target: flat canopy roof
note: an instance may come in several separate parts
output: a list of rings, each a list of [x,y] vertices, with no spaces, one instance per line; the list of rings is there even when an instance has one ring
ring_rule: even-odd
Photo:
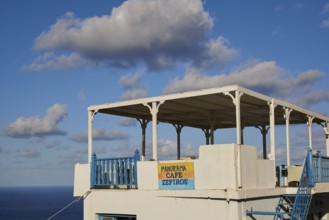
[[[290,124],[302,124],[308,121],[308,116],[314,116],[313,123],[329,123],[329,118],[311,111],[299,107],[284,101],[272,98],[236,85],[224,87],[200,90],[154,97],[97,105],[88,106],[88,111],[95,111],[101,113],[116,115],[126,117],[151,120],[152,118],[149,108],[143,104],[150,104],[154,102],[165,102],[160,105],[157,117],[159,122],[183,125],[184,126],[207,129],[210,128],[210,122],[214,123],[214,128],[232,128],[236,127],[236,108],[232,98],[234,97],[236,91],[243,94],[240,100],[241,122],[242,127],[261,126],[269,125],[269,104],[272,100],[276,106],[275,111],[275,124],[285,124],[286,122],[284,115],[285,111],[284,108],[288,108],[292,110],[290,114]]]

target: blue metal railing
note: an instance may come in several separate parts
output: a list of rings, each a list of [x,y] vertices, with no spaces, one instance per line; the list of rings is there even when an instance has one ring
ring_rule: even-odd
[[[282,219],[284,219],[284,215],[287,214],[288,216],[291,211],[293,206],[293,202],[290,200],[289,195],[281,195],[278,205],[277,205],[275,213],[282,213],[278,215],[279,214],[274,215],[274,216],[273,220]]]
[[[293,207],[291,214],[290,219],[294,220],[297,219],[305,220],[307,217],[308,212],[310,205],[312,196],[311,192],[313,185],[314,187],[314,182],[312,164],[312,158],[313,158],[311,149],[309,149],[307,155],[303,169],[297,192],[296,195]]]
[[[136,188],[138,187],[137,174],[137,163],[140,159],[140,155],[137,149],[133,157],[108,158],[97,158],[95,153],[92,157],[91,168],[91,188],[104,187],[110,187],[117,188],[115,187],[125,186],[129,188],[135,187]]]
[[[316,152],[318,153],[312,157],[312,164],[314,180],[316,183],[325,182],[329,182],[329,157],[322,156],[320,152]]]

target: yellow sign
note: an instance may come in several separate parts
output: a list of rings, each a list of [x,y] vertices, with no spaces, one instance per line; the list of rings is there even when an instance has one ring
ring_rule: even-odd
[[[158,173],[159,189],[194,189],[194,166],[193,162],[176,162],[174,163],[158,163]]]

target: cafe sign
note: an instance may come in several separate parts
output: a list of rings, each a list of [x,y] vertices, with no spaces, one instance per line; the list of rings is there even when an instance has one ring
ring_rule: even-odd
[[[194,166],[193,162],[175,162],[173,163],[158,163],[158,179],[159,189],[169,190],[180,189],[194,189]]]

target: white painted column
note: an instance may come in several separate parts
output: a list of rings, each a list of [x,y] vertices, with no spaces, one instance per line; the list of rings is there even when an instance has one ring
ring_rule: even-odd
[[[242,187],[241,168],[241,142],[242,144],[241,138],[242,134],[241,127],[241,116],[240,101],[241,97],[243,94],[236,90],[235,92],[235,96],[228,92],[223,93],[226,95],[229,95],[232,99],[234,106],[235,104],[236,110],[236,137],[237,141],[236,142],[238,146],[237,147],[237,171],[236,175],[237,181],[237,187],[240,188]]]
[[[92,135],[93,127],[93,123],[94,115],[97,114],[97,111],[88,111],[88,163],[91,163],[93,150],[92,149],[92,143],[93,139]]]
[[[287,166],[290,166],[291,162],[290,151],[290,114],[292,111],[293,110],[285,107],[284,108],[285,112],[284,116],[286,121],[286,143],[287,159]]]
[[[157,116],[160,105],[164,103],[164,101],[160,101],[159,103],[155,102],[152,102],[152,106],[151,106],[146,103],[142,104],[145,106],[149,108],[152,116],[152,138],[153,160],[157,161]]]
[[[307,122],[309,134],[309,146],[312,150],[313,149],[312,140],[312,124],[314,117],[309,115],[307,116],[308,120]]]
[[[275,105],[274,100],[273,98],[269,104],[270,114],[270,155],[269,159],[274,160],[274,164],[276,160],[275,153],[275,111],[276,103]]]
[[[231,93],[227,92],[224,92],[225,95],[229,95],[232,99],[234,106],[235,104],[236,110],[236,143],[240,145],[241,145],[242,141],[241,140],[242,135],[240,134],[242,133],[241,126],[241,115],[240,102],[241,96],[244,94],[237,91],[235,91],[235,98]]]
[[[241,139],[242,135],[240,134],[242,134],[241,125],[241,116],[240,103],[240,99],[243,94],[244,93],[239,93],[239,91],[235,91],[235,99],[234,103],[236,107],[236,125],[237,133],[236,131],[237,139],[237,144],[241,145],[240,144],[242,143]]]
[[[326,122],[325,124],[324,131],[325,129],[326,144],[326,155],[329,156],[329,122]]]

